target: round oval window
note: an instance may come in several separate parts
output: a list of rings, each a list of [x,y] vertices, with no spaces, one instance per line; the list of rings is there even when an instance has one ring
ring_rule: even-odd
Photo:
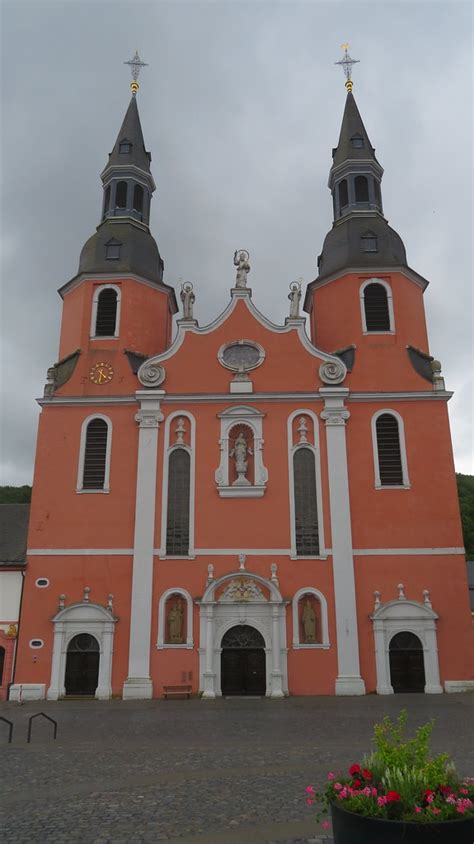
[[[39,588],[45,588],[50,585],[49,584],[49,580],[46,578],[38,578],[35,583],[35,585]]]
[[[35,649],[42,648],[44,644],[43,640],[37,639],[32,639],[29,644],[30,648]]]

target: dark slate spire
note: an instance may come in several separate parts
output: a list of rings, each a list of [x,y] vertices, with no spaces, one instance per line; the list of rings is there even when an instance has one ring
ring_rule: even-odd
[[[146,150],[139,115],[136,96],[132,95],[129,105],[112,151],[109,155],[109,160],[105,172],[111,167],[116,166],[133,165],[146,172],[150,173],[151,154]]]
[[[318,259],[318,278],[308,286],[305,306],[307,310],[311,307],[311,287],[331,275],[351,269],[374,269],[381,270],[386,267],[407,266],[406,252],[402,239],[389,225],[383,214],[381,187],[383,169],[377,160],[352,92],[352,83],[349,82],[339,140],[338,145],[333,151],[333,161],[330,171],[328,184],[333,198],[334,222],[331,230],[326,236],[321,254]]]
[[[371,144],[360,114],[354,96],[350,90],[347,95],[338,145],[333,151],[333,167],[341,164],[348,159],[366,159],[371,156],[376,162],[375,151]],[[354,146],[354,139],[358,139],[359,146]]]

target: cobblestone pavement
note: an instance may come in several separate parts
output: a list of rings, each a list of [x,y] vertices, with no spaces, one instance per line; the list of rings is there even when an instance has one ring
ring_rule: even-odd
[[[13,742],[8,746],[6,724],[0,723],[2,785],[0,790],[1,844],[154,844],[161,841],[198,844],[329,844],[330,839],[314,821],[314,811],[305,804],[305,786],[322,784],[328,770],[346,767],[368,750],[373,724],[387,714],[395,715],[407,706],[411,726],[436,718],[432,749],[452,753],[461,774],[474,774],[474,694],[432,696],[400,695],[389,697],[259,699],[124,702],[68,701],[0,705],[0,714],[15,723]],[[28,717],[41,710],[58,721],[57,741],[51,739],[51,723],[35,719],[31,744],[26,743]]]

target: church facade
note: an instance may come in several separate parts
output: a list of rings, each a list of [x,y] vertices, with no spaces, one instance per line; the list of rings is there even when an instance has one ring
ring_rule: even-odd
[[[381,188],[382,173],[349,85],[340,135],[329,176],[335,218],[318,261],[318,276],[303,293],[298,283],[291,286],[286,324],[274,325],[254,304],[249,253],[235,252],[228,307],[203,327],[193,317],[194,291],[189,283],[180,289],[181,310],[173,340],[173,317],[179,310],[174,289],[163,280],[163,262],[149,227],[151,197],[155,187],[139,119],[135,87],[112,153],[101,176],[104,190],[101,224],[82,249],[78,274],[60,289],[63,305],[59,360],[50,370],[41,405],[23,597],[12,699],[57,699],[67,696],[149,698],[181,693],[213,698],[223,695],[353,695],[415,691],[438,693],[474,688],[473,636],[447,408],[449,398],[439,364],[429,353],[423,299],[428,282],[408,265],[403,242],[384,217]]]

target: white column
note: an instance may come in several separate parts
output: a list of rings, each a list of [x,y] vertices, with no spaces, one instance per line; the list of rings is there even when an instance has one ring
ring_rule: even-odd
[[[377,694],[385,695],[394,693],[390,680],[389,653],[386,638],[384,621],[380,619],[373,620],[374,628],[375,652],[377,679],[377,684],[376,688]]]
[[[321,415],[326,424],[330,507],[336,618],[336,625],[338,656],[338,673],[335,689],[337,695],[356,695],[365,694],[365,686],[360,674],[358,637],[352,544],[351,521],[346,445],[345,424],[350,415],[343,402],[350,391],[345,387],[324,387],[319,390],[325,401],[325,408]]]
[[[102,645],[100,657],[98,683],[96,691],[96,698],[100,700],[106,700],[111,698],[112,694],[111,678],[112,666],[113,644],[114,626],[113,621],[104,625],[102,636]]]
[[[425,636],[426,646],[424,649],[425,671],[425,693],[430,694],[438,694],[444,692],[440,683],[439,664],[435,622],[433,621],[425,629]]]
[[[158,429],[164,417],[160,410],[160,401],[164,394],[164,390],[137,390],[136,397],[140,404],[140,409],[135,418],[139,425],[138,454],[132,587],[129,654],[129,673],[123,687],[123,699],[138,699],[151,698],[153,692],[150,674],[150,659],[154,540]]]
[[[280,629],[279,606],[275,604],[272,607],[272,645],[273,669],[271,673],[272,681],[271,698],[279,698],[284,696],[282,686],[281,658],[280,639]]]
[[[62,653],[64,645],[63,643],[64,633],[64,624],[60,622],[56,622],[54,630],[53,649],[51,676],[51,681],[46,696],[48,700],[58,700],[64,693],[64,676],[60,677],[61,671]]]
[[[214,656],[214,620],[213,605],[206,606],[206,641],[204,681],[204,688],[202,698],[216,698],[215,687]]]

